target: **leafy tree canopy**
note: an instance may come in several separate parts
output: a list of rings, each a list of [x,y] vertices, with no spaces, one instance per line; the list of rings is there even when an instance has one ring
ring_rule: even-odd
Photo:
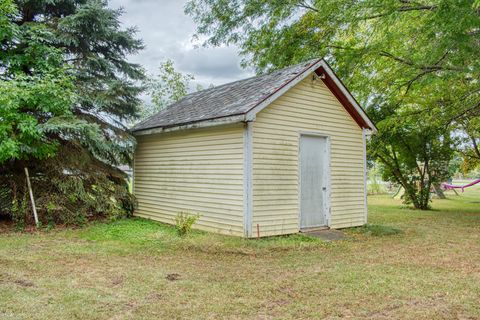
[[[184,74],[176,70],[172,60],[166,60],[159,65],[159,72],[157,75],[148,77],[145,81],[145,86],[147,89],[147,93],[150,95],[152,103],[144,105],[142,111],[142,118],[145,118],[160,111],[162,109],[184,97],[187,93],[191,82],[195,78],[190,74]]]
[[[22,59],[32,60],[31,69],[26,71],[15,68],[18,57],[5,57],[4,62],[11,66],[0,75],[0,117],[0,164],[13,159],[23,160],[32,159],[43,159],[53,156],[59,141],[47,135],[51,125],[50,121],[62,117],[72,117],[71,105],[74,101],[73,81],[64,68],[61,54],[58,49],[42,45],[43,37],[49,35],[48,31],[36,28],[30,29],[23,33],[18,32],[17,26],[13,25],[10,41],[19,41],[26,40],[30,41],[32,48],[22,55]]]
[[[466,152],[475,157],[480,139],[478,128],[478,117],[480,113],[480,61],[477,56],[480,51],[480,2],[471,0],[362,0],[358,1],[302,0],[274,1],[264,0],[189,0],[185,11],[192,16],[198,25],[198,33],[207,36],[206,45],[238,44],[244,57],[244,64],[254,65],[259,73],[321,56],[326,58],[364,106],[379,128],[379,134],[373,136],[369,150],[372,158],[382,161],[387,169],[386,176],[403,185],[407,191],[407,199],[419,208],[427,208],[430,184],[445,178],[441,173],[452,154],[452,132],[460,130],[465,138]]]

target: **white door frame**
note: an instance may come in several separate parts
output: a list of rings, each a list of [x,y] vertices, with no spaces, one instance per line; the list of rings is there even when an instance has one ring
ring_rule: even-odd
[[[309,131],[299,131],[297,140],[298,144],[297,157],[298,166],[297,164],[298,194],[298,229],[301,229],[301,197],[301,176],[300,145],[300,140],[302,136],[309,136],[322,137],[326,139],[326,156],[325,156],[327,164],[325,165],[326,171],[325,179],[325,183],[327,190],[325,199],[324,204],[324,209],[326,222],[326,226],[330,228],[331,222],[331,160],[331,139],[330,135],[321,132]]]

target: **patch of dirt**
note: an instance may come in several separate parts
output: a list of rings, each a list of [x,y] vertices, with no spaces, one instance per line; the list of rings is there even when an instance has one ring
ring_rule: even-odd
[[[28,287],[34,287],[35,285],[34,283],[28,280],[22,279],[14,279],[14,276],[11,275],[7,273],[0,273],[0,284],[15,284],[19,286],[27,288]]]
[[[147,301],[152,302],[156,302],[163,299],[163,295],[162,294],[157,292],[154,292],[150,294],[147,297]]]
[[[115,277],[112,281],[112,285],[115,286],[122,285],[124,281],[123,276],[119,276]]]
[[[125,304],[125,306],[129,308],[129,309],[133,309],[137,307],[137,305],[138,305],[136,301],[127,301]]]
[[[171,273],[173,274],[167,274],[166,279],[170,281],[173,281],[180,280],[181,275],[180,277],[180,275],[176,273]]]
[[[19,280],[12,281],[16,284],[23,287],[33,287],[34,285],[34,283],[30,281],[26,280],[19,279]]]

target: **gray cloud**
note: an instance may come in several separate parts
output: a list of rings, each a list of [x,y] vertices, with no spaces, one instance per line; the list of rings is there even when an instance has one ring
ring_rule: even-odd
[[[197,44],[192,41],[195,30],[195,25],[192,19],[184,13],[183,8],[186,1],[170,0],[110,0],[109,5],[114,8],[122,7],[126,13],[120,18],[125,27],[136,26],[138,30],[138,36],[143,39],[146,48],[138,54],[128,57],[130,61],[142,64],[150,74],[155,74],[160,63],[167,59],[172,59],[177,69],[182,72],[192,74],[195,78],[195,83],[204,86],[211,84],[217,85],[251,76],[254,73],[250,70],[243,70],[240,66],[240,58],[238,54],[238,48],[234,47],[204,48],[197,48]]]

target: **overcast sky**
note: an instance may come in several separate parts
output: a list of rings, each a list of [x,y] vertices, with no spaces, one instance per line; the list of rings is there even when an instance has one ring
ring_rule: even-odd
[[[130,61],[142,64],[150,74],[156,74],[159,64],[166,59],[173,59],[176,69],[182,72],[191,74],[195,77],[194,86],[200,84],[206,87],[210,84],[217,85],[248,77],[254,74],[251,70],[243,70],[240,66],[240,59],[237,48],[233,47],[207,48],[196,48],[195,43],[192,37],[195,32],[195,25],[191,17],[185,15],[183,10],[186,0],[109,0],[109,6],[113,8],[122,7],[126,13],[120,18],[125,27],[136,26],[138,30],[138,37],[143,39],[146,48],[138,54],[129,58]]]

